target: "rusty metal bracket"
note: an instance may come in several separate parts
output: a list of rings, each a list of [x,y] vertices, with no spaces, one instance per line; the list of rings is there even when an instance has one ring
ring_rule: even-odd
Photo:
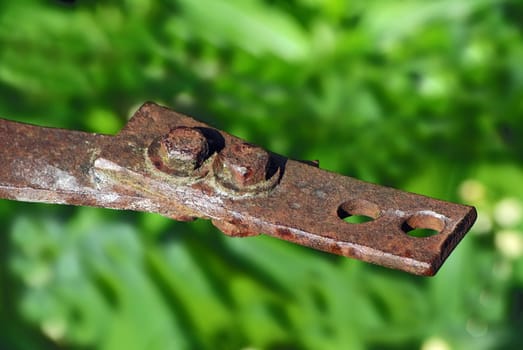
[[[473,207],[446,202],[369,183],[323,170],[304,162],[295,161],[267,151],[205,124],[153,103],[144,103],[120,133],[113,136],[34,126],[0,119],[0,197],[14,200],[91,206],[152,212],[185,222],[197,218],[210,219],[216,227],[231,236],[248,236],[263,233],[313,248],[421,275],[433,275],[476,220],[476,212]],[[412,237],[407,232],[417,228],[433,229],[439,233],[428,237]],[[374,220],[364,223],[349,223],[342,220],[349,215],[364,215]]]

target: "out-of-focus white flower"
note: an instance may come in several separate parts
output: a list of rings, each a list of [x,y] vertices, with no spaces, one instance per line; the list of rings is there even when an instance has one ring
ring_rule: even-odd
[[[24,280],[27,285],[31,287],[36,288],[44,286],[52,280],[52,275],[51,270],[48,265],[39,264],[28,273],[28,274],[24,276]]]
[[[46,320],[41,323],[41,331],[45,334],[51,339],[55,341],[58,341],[63,339],[65,335],[67,327],[66,321],[62,318],[55,318]]]
[[[496,233],[495,242],[496,247],[501,254],[506,257],[510,259],[517,259],[523,255],[523,235],[521,232],[514,230],[503,230]]]
[[[477,180],[473,179],[468,179],[461,183],[458,191],[460,196],[465,202],[472,203],[476,203],[484,199],[486,193],[486,189],[483,183]]]
[[[523,214],[523,209],[521,203],[518,199],[512,198],[505,198],[500,201],[495,205],[494,210],[494,218],[499,225],[503,227],[511,227],[517,224],[521,221]]]
[[[478,211],[477,219],[473,227],[473,232],[477,234],[486,234],[492,231],[492,222],[491,218],[488,213],[486,213],[482,211]]]
[[[449,344],[443,339],[439,337],[431,337],[424,341],[421,347],[421,350],[451,350],[451,348]]]

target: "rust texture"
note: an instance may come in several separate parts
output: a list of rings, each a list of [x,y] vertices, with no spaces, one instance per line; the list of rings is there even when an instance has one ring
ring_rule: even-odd
[[[153,103],[146,103],[139,109],[121,132],[114,136],[40,127],[0,119],[0,197],[14,200],[91,206],[152,212],[185,222],[197,218],[210,219],[216,227],[231,236],[248,236],[263,233],[309,247],[421,275],[433,275],[476,220],[476,212],[473,207],[452,203],[373,184],[319,169],[317,162],[303,162],[291,160],[258,147],[210,126]],[[428,237],[413,237],[407,232],[417,228],[433,229],[439,233]],[[363,223],[348,223],[342,219],[352,215],[364,215],[374,220]]]

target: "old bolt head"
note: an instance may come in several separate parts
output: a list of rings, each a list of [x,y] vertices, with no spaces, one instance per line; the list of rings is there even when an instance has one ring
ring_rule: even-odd
[[[240,192],[258,192],[264,190],[273,185],[271,170],[272,165],[271,156],[267,151],[257,146],[247,143],[234,143],[222,150],[218,155],[213,166],[215,174],[219,182],[225,187]]]
[[[207,140],[202,131],[196,128],[183,126],[179,126],[174,128],[166,135],[154,141],[149,148],[149,156],[154,165],[160,170],[172,174],[180,176],[191,176],[199,168],[209,155],[209,148]]]

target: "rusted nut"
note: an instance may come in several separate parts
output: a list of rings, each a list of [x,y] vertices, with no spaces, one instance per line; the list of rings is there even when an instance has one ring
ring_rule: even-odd
[[[148,152],[151,160],[156,168],[167,173],[179,176],[190,176],[195,175],[202,164],[209,157],[209,147],[207,139],[200,129],[190,127],[180,126],[174,128],[166,135],[155,140],[151,145]]]
[[[216,170],[230,180],[230,182],[240,188],[251,186],[261,182],[265,180],[266,170],[270,156],[266,151],[259,147],[246,143],[236,143],[225,149],[219,154],[215,169]]]
[[[248,143],[234,143],[223,149],[218,155],[213,165],[213,169],[218,182],[225,187],[237,192],[249,193],[256,193],[264,191],[273,187],[276,183],[278,179],[279,169],[275,166],[270,153],[259,147]]]

